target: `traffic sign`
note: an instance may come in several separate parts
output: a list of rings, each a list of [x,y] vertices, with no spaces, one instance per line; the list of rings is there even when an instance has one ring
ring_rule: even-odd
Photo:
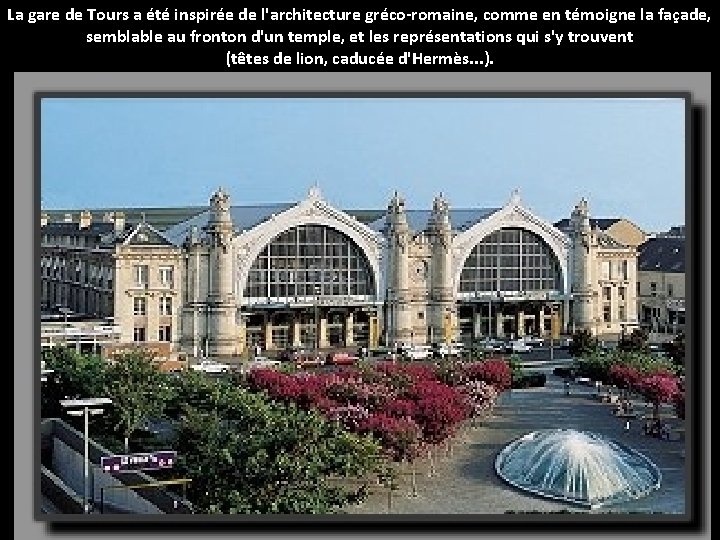
[[[109,456],[101,457],[101,467],[104,472],[126,472],[146,470],[156,470],[160,469],[171,468],[177,460],[177,451],[158,451],[150,453],[141,453]]]

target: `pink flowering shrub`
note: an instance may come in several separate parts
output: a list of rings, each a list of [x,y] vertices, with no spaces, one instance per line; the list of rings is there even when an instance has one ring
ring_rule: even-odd
[[[358,432],[362,424],[363,426],[369,415],[368,410],[363,407],[355,405],[347,405],[343,406],[336,406],[331,408],[326,411],[326,416],[331,420],[338,421],[347,429],[354,432]]]
[[[473,415],[478,416],[490,412],[494,409],[496,401],[498,397],[498,393],[494,386],[484,381],[468,381],[463,385],[462,390],[467,398],[468,405],[471,409]]]
[[[667,374],[654,374],[642,378],[638,383],[637,388],[638,392],[650,403],[654,404],[657,409],[661,403],[672,403],[679,391],[678,378],[673,375]]]

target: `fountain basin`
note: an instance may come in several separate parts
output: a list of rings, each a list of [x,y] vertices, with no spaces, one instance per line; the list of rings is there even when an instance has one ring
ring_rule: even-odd
[[[644,455],[624,444],[592,432],[569,429],[550,429],[531,432],[513,441],[498,454],[495,461],[495,472],[509,484],[519,489],[544,497],[568,502],[588,508],[597,508],[643,497],[660,486],[661,474],[657,466]]]

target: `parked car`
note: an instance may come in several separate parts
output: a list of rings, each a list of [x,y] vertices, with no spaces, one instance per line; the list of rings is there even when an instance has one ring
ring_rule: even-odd
[[[326,358],[326,364],[339,366],[340,365],[354,365],[359,359],[359,357],[351,355],[345,352],[336,352],[334,353],[329,353]]]
[[[281,365],[281,361],[264,357],[255,357],[244,364],[240,366],[240,373],[245,374],[249,372],[254,369],[275,369]]]
[[[324,365],[325,361],[323,357],[320,353],[315,354],[304,354],[297,356],[294,361],[295,367],[299,369],[310,367],[318,367]]]
[[[464,349],[464,344],[457,342],[452,342],[448,343],[436,343],[432,345],[433,356],[437,358],[456,357],[462,356]]]
[[[543,346],[545,342],[544,338],[537,336],[525,336],[525,337],[521,339],[528,345],[532,347],[541,347]]]
[[[291,346],[284,349],[278,355],[278,360],[285,362],[295,361],[298,357],[307,354],[304,348],[295,346]]]
[[[230,365],[216,361],[214,360],[206,359],[190,366],[191,370],[212,374],[219,374],[226,373],[230,372]]]
[[[432,349],[430,346],[422,345],[415,345],[410,347],[403,352],[403,357],[408,360],[426,360],[432,358]]]
[[[505,343],[497,339],[489,338],[485,338],[481,340],[476,342],[475,346],[478,350],[486,352],[499,352],[504,351],[505,347]]]
[[[506,352],[511,353],[526,353],[532,351],[532,346],[527,344],[524,340],[515,340],[507,343],[505,349]]]

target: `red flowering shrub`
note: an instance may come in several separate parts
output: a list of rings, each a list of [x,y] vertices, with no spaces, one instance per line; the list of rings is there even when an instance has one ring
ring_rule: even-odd
[[[500,392],[507,390],[511,387],[512,379],[512,375],[510,367],[506,361],[501,359],[493,359],[478,363],[473,363],[466,366],[465,372],[468,380],[475,381],[483,381],[493,385]]]
[[[327,374],[305,373],[289,375],[273,370],[258,369],[249,372],[246,383],[250,389],[265,391],[274,399],[295,403],[299,408],[319,410],[328,418],[339,422],[351,431],[374,434],[395,460],[415,458],[422,441],[437,444],[456,432],[458,424],[480,410],[493,406],[497,393],[491,384],[498,384],[501,389],[509,386],[509,368],[503,360],[478,364],[476,369],[470,372],[479,378],[469,386],[465,385],[466,375],[459,365],[443,372],[443,377],[454,386],[439,381],[435,369],[424,365],[380,364],[373,367],[350,368]]]
[[[381,413],[376,413],[363,420],[358,427],[359,433],[370,433],[380,440],[382,445],[388,452],[391,458],[396,461],[405,460],[411,461],[418,456],[421,445],[421,430],[415,421],[409,418],[397,418]]]
[[[414,417],[416,413],[416,405],[414,401],[407,399],[396,398],[386,402],[383,411],[388,415],[399,418],[410,417]]]
[[[285,374],[272,369],[254,369],[249,372],[247,378],[247,383],[250,389],[256,391],[265,391],[271,398],[286,402],[291,401],[296,402],[300,392],[300,386],[297,379],[291,375]]]
[[[455,433],[459,423],[470,416],[471,409],[466,397],[460,390],[435,381],[420,381],[407,391],[407,397],[415,402],[415,412],[414,419],[422,428],[424,440],[431,443],[438,443]]]
[[[632,367],[619,364],[615,364],[610,367],[608,374],[609,382],[621,389],[630,390],[634,389],[642,378],[642,374],[636,369]]]

